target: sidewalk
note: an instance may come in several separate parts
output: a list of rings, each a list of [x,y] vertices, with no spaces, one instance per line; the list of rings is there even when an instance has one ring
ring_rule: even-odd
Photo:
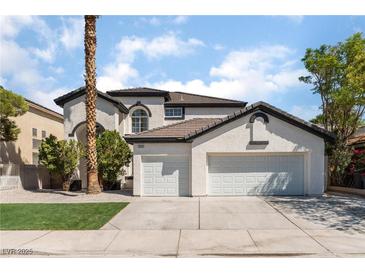
[[[225,256],[244,257],[251,256],[326,257],[365,257],[365,234],[356,232],[348,233],[332,230],[309,230],[304,232],[297,230],[99,230],[95,231],[0,231],[0,239],[1,257],[19,256],[20,252],[30,252],[32,256],[91,257],[95,256],[102,257],[205,257]]]

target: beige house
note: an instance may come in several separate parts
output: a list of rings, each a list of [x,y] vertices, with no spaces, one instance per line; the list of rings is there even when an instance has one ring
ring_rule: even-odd
[[[132,188],[134,196],[234,196],[257,195],[320,195],[324,193],[326,175],[325,152],[325,142],[334,141],[334,135],[323,129],[264,102],[258,102],[247,106],[246,102],[174,91],[159,90],[143,87],[108,91],[97,93],[96,112],[97,130],[117,130],[132,147],[133,153],[133,162],[124,179],[123,187]],[[85,142],[86,130],[85,98],[85,88],[79,88],[55,99],[55,103],[62,107],[64,111],[65,137]],[[80,162],[79,172],[73,178],[82,180],[82,187],[86,189],[86,172],[84,163]]]
[[[22,187],[26,189],[51,188],[50,178],[47,170],[38,166],[38,148],[42,140],[51,134],[55,136],[59,139],[63,139],[64,135],[63,116],[56,112],[29,100],[26,100],[29,106],[29,111],[23,115],[13,118],[21,131],[16,142],[0,142],[0,189],[18,188]]]

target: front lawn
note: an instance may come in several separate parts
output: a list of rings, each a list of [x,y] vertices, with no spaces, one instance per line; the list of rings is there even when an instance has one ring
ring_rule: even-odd
[[[54,203],[42,203],[38,204],[28,203],[24,203],[20,204],[0,204],[0,230],[86,230],[99,229],[121,210],[129,204],[127,203],[75,203],[70,204]]]

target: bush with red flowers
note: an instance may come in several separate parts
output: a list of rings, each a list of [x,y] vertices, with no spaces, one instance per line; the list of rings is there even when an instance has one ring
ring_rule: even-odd
[[[365,149],[354,149],[353,154],[350,165],[349,165],[348,169],[348,173],[352,175],[355,173],[358,173],[362,175],[363,176],[365,176]]]

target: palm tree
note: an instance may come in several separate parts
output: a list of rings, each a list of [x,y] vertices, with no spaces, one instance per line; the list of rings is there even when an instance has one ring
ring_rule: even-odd
[[[92,194],[96,194],[102,192],[98,181],[97,168],[96,136],[96,99],[97,95],[96,90],[96,64],[95,60],[96,46],[96,22],[97,16],[91,15],[85,15],[85,30],[84,39],[85,61],[85,67],[86,105],[86,115],[87,137],[87,193]]]

